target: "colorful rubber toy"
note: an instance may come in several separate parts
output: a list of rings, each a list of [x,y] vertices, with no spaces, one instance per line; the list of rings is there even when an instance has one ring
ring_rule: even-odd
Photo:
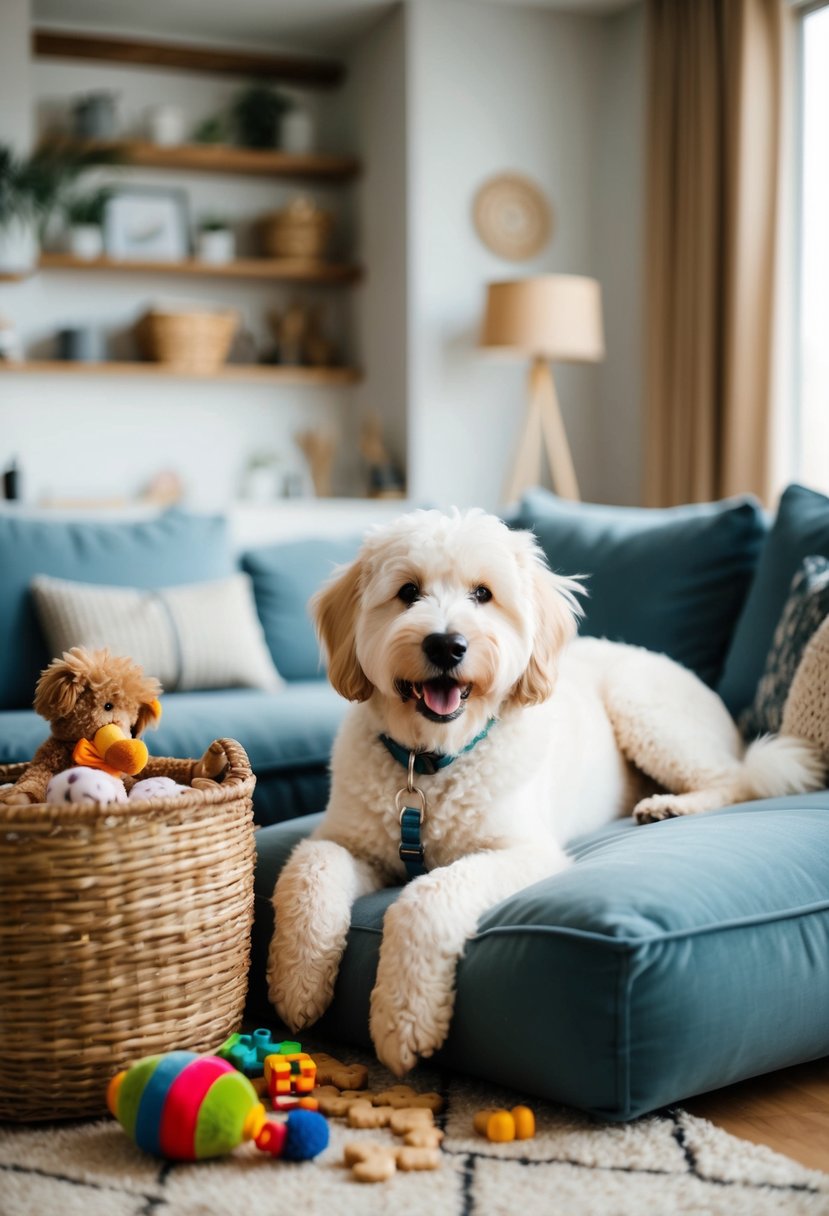
[[[146,745],[142,740],[130,737],[116,723],[109,723],[96,731],[93,740],[82,738],[78,741],[73,751],[74,764],[103,770],[113,776],[133,775],[139,772],[146,766],[149,754]],[[157,721],[161,715],[161,705],[155,698],[151,704]]]
[[[533,1138],[536,1132],[534,1112],[526,1106],[516,1106],[510,1111],[503,1109],[485,1109],[477,1112],[474,1117],[474,1127],[477,1132],[493,1142],[506,1142]]]
[[[272,1054],[291,1055],[302,1052],[301,1044],[288,1040],[282,1041],[274,1040],[270,1031],[264,1028],[257,1028],[252,1033],[232,1034],[216,1051],[216,1055],[226,1060],[248,1077],[258,1077],[263,1075],[265,1058]]]
[[[306,1052],[298,1051],[284,1054],[280,1053],[268,1055],[264,1062],[264,1075],[270,1097],[274,1102],[282,1096],[292,1094],[300,1095],[309,1094],[316,1084],[316,1063]]]
[[[179,1051],[144,1058],[112,1078],[107,1091],[107,1106],[126,1132],[141,1150],[172,1160],[189,1161],[220,1156],[232,1152],[239,1144],[252,1139],[260,1150],[288,1160],[299,1161],[315,1157],[328,1145],[328,1126],[323,1116],[308,1110],[293,1110],[285,1121],[269,1120],[250,1081],[226,1061],[215,1056],[200,1056],[191,1052]]]

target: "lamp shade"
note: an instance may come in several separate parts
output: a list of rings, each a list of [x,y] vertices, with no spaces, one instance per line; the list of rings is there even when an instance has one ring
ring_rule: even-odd
[[[601,288],[596,280],[582,276],[547,275],[488,284],[481,345],[488,348],[510,349],[525,354],[563,361],[599,361],[605,356],[601,304]]]

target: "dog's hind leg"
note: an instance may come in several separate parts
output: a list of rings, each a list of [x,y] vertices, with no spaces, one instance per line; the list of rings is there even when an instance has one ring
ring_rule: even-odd
[[[275,932],[270,945],[267,972],[269,997],[283,1021],[294,1031],[317,1021],[330,1003],[350,923],[352,905],[357,898],[380,888],[384,883],[378,872],[334,841],[308,839],[299,843],[281,872],[274,891]]]
[[[746,750],[736,726],[720,698],[691,672],[664,656],[634,647],[605,644],[601,653],[601,686],[603,700],[621,751],[639,769],[669,792],[641,800],[632,812],[639,823],[711,810],[756,797],[768,797],[820,788],[821,772],[817,754],[806,742],[789,737],[760,740]]]

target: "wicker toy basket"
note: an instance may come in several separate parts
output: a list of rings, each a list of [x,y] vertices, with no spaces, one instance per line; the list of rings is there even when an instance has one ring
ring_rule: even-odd
[[[171,798],[98,807],[90,803],[0,807],[0,1119],[39,1120],[104,1113],[107,1081],[121,1068],[142,1056],[174,1049],[212,1051],[240,1025],[246,993],[253,900],[254,847],[251,798],[255,782],[246,753],[237,741],[222,739],[231,766],[222,784]],[[165,775],[185,781],[192,762],[173,760]],[[26,765],[0,766],[0,782],[18,779]]]
[[[264,215],[260,222],[261,240],[265,254],[274,257],[319,260],[325,257],[332,234],[333,220],[329,213],[320,209],[309,199],[297,198],[281,210]]]
[[[145,313],[136,325],[136,334],[141,352],[146,360],[163,363],[173,370],[203,374],[210,374],[219,370],[225,363],[239,322],[238,314],[230,310],[181,311],[152,308]]]

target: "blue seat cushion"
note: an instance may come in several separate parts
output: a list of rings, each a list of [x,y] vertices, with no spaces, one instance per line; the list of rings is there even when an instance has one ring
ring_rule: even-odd
[[[360,537],[351,538],[311,539],[282,543],[251,550],[242,555],[241,566],[252,578],[257,609],[274,663],[282,676],[289,680],[310,680],[321,675],[322,667],[318,645],[308,608],[308,600],[331,576],[337,565],[351,561],[359,549]]]
[[[324,680],[288,683],[280,693],[243,689],[168,694],[162,698],[163,714],[159,730],[147,732],[145,738],[152,756],[198,757],[217,736],[235,737],[246,748],[259,784],[254,799],[261,822],[284,818],[284,797],[277,799],[277,791],[286,790],[286,797],[293,798],[312,778],[318,806],[324,803],[327,789],[326,770],[336,732],[348,706]],[[48,724],[31,710],[4,711],[0,736],[0,764],[28,760],[48,734]],[[307,800],[303,795],[294,815],[307,808]],[[273,776],[272,789],[268,790],[268,779]]]
[[[459,966],[455,1015],[441,1061],[460,1071],[615,1120],[626,1120],[697,1093],[829,1053],[829,791],[818,794],[746,804],[718,812],[635,828],[628,819],[573,843],[574,865],[566,872],[525,889],[484,914]],[[398,893],[393,888],[358,900],[332,1005],[320,1024],[321,1032],[349,1043],[369,1046],[368,1014],[385,910]],[[296,842],[318,821],[313,817],[259,831],[250,1008],[260,1017],[267,1012],[265,961],[273,924],[270,898],[276,878]]]
[[[774,523],[762,550],[755,577],[736,626],[718,691],[735,718],[752,702],[772,644],[775,630],[790,592],[792,581],[806,556],[829,557],[829,497],[798,485],[791,485],[783,492]]]
[[[234,571],[234,563],[231,554],[226,521],[221,517],[193,515],[173,509],[153,519],[132,522],[102,523],[83,521],[57,521],[0,513],[0,709],[30,707],[39,673],[51,658],[36,617],[28,585],[39,574],[97,584],[150,588],[221,579]]]
[[[543,490],[532,490],[525,495],[512,526],[533,529],[553,570],[568,575],[585,574],[588,596],[583,602],[586,614],[579,631],[589,636],[605,637],[663,652],[693,670],[710,686],[716,683],[757,562],[765,532],[763,513],[751,498],[663,509],[628,508],[567,502]]]

